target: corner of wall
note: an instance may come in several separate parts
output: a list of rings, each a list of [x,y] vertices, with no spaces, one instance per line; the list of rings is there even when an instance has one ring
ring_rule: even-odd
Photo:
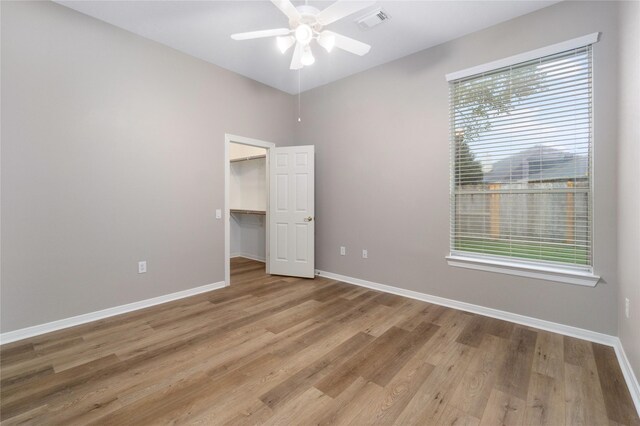
[[[637,325],[640,317],[640,250],[640,191],[638,184],[640,177],[640,110],[640,30],[637,24],[640,19],[640,3],[635,1],[619,2],[618,51],[618,72],[617,87],[618,101],[617,105],[618,111],[617,141],[618,145],[617,192],[618,252],[618,334],[631,371],[637,378],[640,373],[640,329]],[[626,314],[626,299],[629,299],[629,318]]]

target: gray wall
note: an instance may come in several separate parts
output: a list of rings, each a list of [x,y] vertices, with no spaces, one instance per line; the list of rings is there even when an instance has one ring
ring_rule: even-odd
[[[266,260],[266,225],[265,227],[266,218],[264,215],[246,214],[235,214],[234,212],[231,216],[231,225],[230,229],[231,243],[230,249],[231,257],[239,256],[262,261]]]
[[[224,280],[224,230],[222,220],[215,220],[215,208],[223,208],[224,132],[286,144],[292,142],[295,113],[291,96],[51,2],[2,2],[2,131],[2,243],[1,332],[5,332]],[[148,260],[148,273],[137,275],[137,260]]]
[[[304,94],[302,125],[297,127],[297,143],[316,145],[316,199],[317,211],[316,260],[318,269],[615,335],[617,328],[616,140],[617,124],[617,7],[616,3],[564,2],[499,25],[417,53]],[[595,134],[595,270],[604,280],[593,288],[448,267],[445,261],[449,248],[449,189],[448,92],[444,74],[591,33],[601,31],[601,41],[594,46]],[[347,256],[339,256],[339,245],[347,246]],[[368,248],[368,259],[361,259],[360,251]]]
[[[625,111],[620,128],[617,121],[617,80],[638,85],[628,63],[618,74],[617,3],[565,2],[305,93],[303,97],[303,123],[295,123],[295,98],[53,3],[2,3],[2,249],[1,328],[4,332],[224,280],[223,223],[212,218],[223,203],[223,135],[227,132],[285,144],[294,142],[317,145],[317,265],[320,269],[616,335],[619,309],[624,294],[630,294],[634,316],[639,313],[637,231],[638,199],[623,201],[619,212],[616,207],[617,132],[621,134],[620,166],[621,196],[637,189],[638,169],[637,98],[621,96],[623,107],[635,106],[634,116]],[[448,91],[444,74],[596,31],[604,33],[595,48],[595,267],[605,280],[594,289],[450,267],[443,260],[449,249],[448,140]],[[638,369],[638,332],[620,316],[620,334]],[[148,260],[149,273],[137,275],[137,260]],[[617,217],[620,221],[620,269],[617,263]],[[339,256],[339,245],[348,246],[348,256]],[[360,249],[369,249],[369,260],[360,259]],[[628,32],[633,21],[622,12]],[[620,293],[617,287],[619,270],[622,282]],[[638,48],[626,43],[626,52]],[[625,232],[635,224],[636,234]]]
[[[620,71],[619,85],[620,93],[619,106],[620,126],[618,132],[619,141],[618,208],[618,222],[619,238],[618,243],[620,288],[619,309],[619,335],[636,376],[640,376],[640,220],[640,127],[640,26],[640,2],[624,2],[620,9]],[[630,319],[625,316],[625,298],[630,298]]]

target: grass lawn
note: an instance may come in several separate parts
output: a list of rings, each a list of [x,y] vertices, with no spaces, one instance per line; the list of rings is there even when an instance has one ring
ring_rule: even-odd
[[[589,265],[589,252],[585,249],[575,248],[571,246],[565,246],[556,244],[540,243],[509,242],[501,240],[487,239],[478,239],[467,238],[455,240],[455,250],[494,255],[507,256],[533,260],[540,260],[560,262],[582,265]]]

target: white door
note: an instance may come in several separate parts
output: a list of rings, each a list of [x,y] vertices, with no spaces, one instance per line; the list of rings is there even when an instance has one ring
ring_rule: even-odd
[[[269,194],[269,229],[270,233],[269,254],[269,274],[305,277],[314,277],[314,231],[315,227],[314,206],[314,146],[297,146],[295,147],[279,147],[270,149],[269,180],[270,189]]]

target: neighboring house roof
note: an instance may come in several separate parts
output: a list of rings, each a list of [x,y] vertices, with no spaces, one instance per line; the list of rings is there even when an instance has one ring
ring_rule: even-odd
[[[492,170],[484,174],[484,182],[545,181],[586,178],[588,173],[588,156],[576,154],[558,149],[541,145],[537,145],[494,163]]]

